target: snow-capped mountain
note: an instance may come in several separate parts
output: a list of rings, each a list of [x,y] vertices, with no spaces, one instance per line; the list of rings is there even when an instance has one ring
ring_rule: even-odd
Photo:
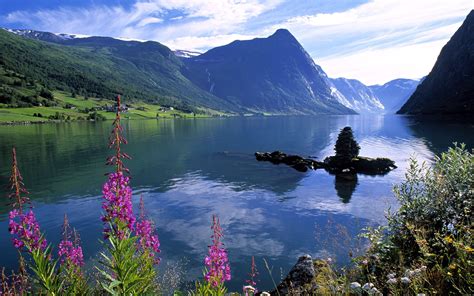
[[[18,29],[11,29],[3,28],[3,30],[28,38],[50,42],[59,43],[63,41],[78,38],[87,38],[91,36],[78,34],[73,34],[55,33],[38,31],[34,30]]]
[[[334,86],[333,94],[341,103],[350,108],[361,114],[368,113],[384,113],[384,106],[379,100],[372,90],[361,82],[357,80],[353,79],[339,78],[334,79],[329,79]]]
[[[424,78],[416,80],[408,79],[396,79],[388,82],[382,85],[373,85],[369,87],[379,100],[385,107],[385,112],[391,114],[395,113],[406,103],[409,98],[414,92],[419,84],[423,81]]]

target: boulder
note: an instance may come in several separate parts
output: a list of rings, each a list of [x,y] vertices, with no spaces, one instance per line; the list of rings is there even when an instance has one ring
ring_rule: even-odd
[[[316,274],[313,260],[311,256],[307,254],[300,257],[297,262],[290,271],[286,277],[277,287],[277,289],[270,292],[271,295],[287,295],[291,293],[293,295],[299,295],[299,292],[303,293],[312,282]]]

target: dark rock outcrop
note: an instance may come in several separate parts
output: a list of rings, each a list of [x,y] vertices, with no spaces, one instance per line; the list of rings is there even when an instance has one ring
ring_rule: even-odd
[[[275,151],[273,152],[256,152],[255,156],[258,161],[268,161],[274,164],[286,164],[301,172],[305,172],[309,170],[324,169],[332,174],[340,175],[347,179],[355,179],[352,175],[357,173],[371,175],[385,174],[396,168],[395,162],[387,158],[371,158],[359,156],[351,159],[348,163],[347,158],[343,158],[336,156],[332,156],[328,157],[322,162],[309,158],[304,158],[297,155],[288,155],[280,151]]]
[[[305,172],[309,169],[316,169],[324,167],[324,163],[308,158],[304,158],[300,156],[296,155],[288,155],[280,151],[275,151],[270,153],[268,152],[256,152],[255,156],[258,161],[268,161],[274,164],[280,164],[282,163],[288,165],[301,172]]]
[[[286,277],[277,287],[277,289],[270,292],[271,295],[304,295],[306,291],[311,289],[312,282],[316,275],[316,272],[313,260],[311,256],[307,254],[300,257],[297,262],[290,271]]]
[[[413,94],[397,113],[402,114],[407,114],[424,115],[428,114],[445,115],[459,115],[472,116],[474,109],[474,10],[471,11],[464,22],[443,48],[433,68],[427,77],[417,88]]]
[[[357,173],[369,175],[382,175],[387,173],[396,168],[395,162],[387,158],[372,158],[360,156],[353,158],[348,162],[347,162],[346,158],[342,158],[337,156],[331,156],[324,159],[325,168],[330,174],[344,174]]]

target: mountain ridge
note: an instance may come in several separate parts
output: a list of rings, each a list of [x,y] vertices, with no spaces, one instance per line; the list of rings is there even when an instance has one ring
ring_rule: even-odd
[[[471,10],[461,26],[454,34],[442,49],[431,71],[404,105],[400,109],[397,113],[418,115],[429,114],[460,114],[471,115],[474,111],[474,10]]]
[[[317,64],[293,35],[286,29],[278,29],[271,36],[249,40],[236,40],[226,45],[210,49],[204,53],[182,50],[172,50],[157,41],[132,40],[121,38],[55,33],[17,29],[3,29],[27,39],[89,51],[97,54],[101,58],[105,56],[111,60],[133,67],[132,84],[136,84],[138,76],[152,84],[141,83],[141,94],[135,94],[136,99],[149,91],[157,92],[161,98],[168,96],[173,100],[178,100],[191,104],[242,113],[305,114],[333,113],[337,114],[366,113],[384,113],[383,99],[376,95],[376,86],[367,86],[355,79],[337,78],[329,78],[322,68]],[[212,69],[216,64],[229,63],[240,69],[223,69],[216,72],[209,68],[199,69],[201,63],[210,63]],[[260,75],[246,74],[255,72],[251,65],[260,63]],[[250,75],[255,81],[244,79]],[[221,85],[223,77],[225,82],[222,90]],[[240,91],[250,89],[248,94]],[[220,85],[216,85],[215,76]]]
[[[250,40],[237,40],[225,45],[214,48],[196,57],[184,60],[186,67],[185,76],[203,89],[228,101],[259,112],[284,113],[287,109],[290,114],[318,114],[322,113],[345,114],[354,114],[354,111],[344,106],[331,95],[330,83],[326,74],[313,60],[293,35],[287,29],[279,29],[273,34],[266,38],[257,38]]]

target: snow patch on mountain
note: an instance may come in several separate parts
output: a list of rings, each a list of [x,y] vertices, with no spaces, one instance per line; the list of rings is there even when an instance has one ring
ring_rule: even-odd
[[[185,50],[174,50],[173,53],[177,56],[183,58],[190,58],[198,56],[202,54],[201,52]]]
[[[384,106],[370,89],[370,88],[365,85],[359,81],[354,79],[338,78],[336,79],[329,79],[333,86],[331,88],[333,96],[346,106],[354,110],[359,113],[384,113]]]

